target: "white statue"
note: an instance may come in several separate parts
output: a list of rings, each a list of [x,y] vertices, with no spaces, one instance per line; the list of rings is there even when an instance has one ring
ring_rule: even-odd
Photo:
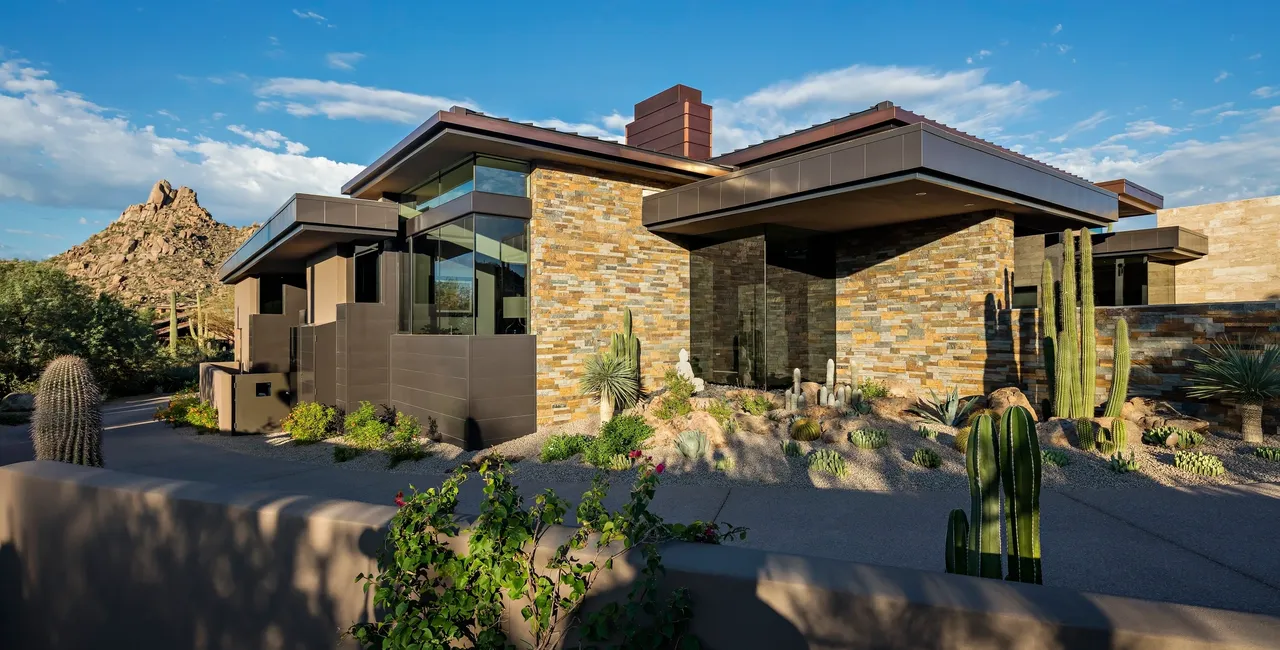
[[[688,380],[693,384],[695,393],[701,393],[705,388],[705,383],[702,379],[695,377],[689,358],[689,352],[685,349],[679,350],[679,360],[676,366],[676,371],[678,375]]]

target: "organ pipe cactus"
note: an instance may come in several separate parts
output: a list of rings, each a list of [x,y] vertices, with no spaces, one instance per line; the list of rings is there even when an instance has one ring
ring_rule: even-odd
[[[1042,460],[1036,432],[1030,413],[1024,407],[1016,406],[1007,409],[1000,420],[998,457],[1001,465],[1001,481],[1005,496],[1005,514],[1007,538],[1006,550],[1009,564],[1008,580],[1037,584],[1042,584],[1040,536],[1040,495]]]
[[[1085,451],[1094,451],[1097,447],[1097,435],[1094,424],[1092,420],[1084,419],[1077,419],[1074,423],[1079,441],[1080,448]]]
[[[793,392],[797,395],[801,395],[801,372],[798,367],[793,369]]]
[[[1056,373],[1057,328],[1056,307],[1056,294],[1051,261],[1044,259],[1042,267],[1042,273],[1040,289],[1041,345],[1043,365],[1049,386],[1049,400],[1055,399]],[[1054,403],[1051,412],[1058,413],[1059,407]]]
[[[997,579],[1002,578],[1002,570],[1000,530],[1000,477],[997,441],[990,416],[984,415],[979,417],[972,427],[967,450],[966,464],[969,480],[972,520],[970,524],[968,540],[968,566],[972,575]]]
[[[828,359],[826,369],[826,385],[829,390],[834,390],[835,384],[835,363],[833,359]]]
[[[1126,398],[1130,372],[1130,354],[1127,322],[1122,318],[1116,320],[1113,348],[1113,375],[1111,389],[1103,416],[1113,418],[1120,418]]]
[[[176,355],[178,342],[178,330],[177,307],[176,292],[172,290],[169,293],[169,351],[171,355]]]
[[[1097,364],[1096,320],[1092,258],[1091,233],[1083,228],[1080,232],[1080,293],[1081,308],[1080,361],[1079,373],[1080,389],[1076,396],[1075,417],[1093,417],[1095,404]]]
[[[963,510],[954,508],[949,515],[946,537],[945,560],[945,569],[947,573],[962,575],[970,575],[968,565],[968,546],[967,541],[969,533],[968,521]]]
[[[1075,394],[1079,387],[1076,367],[1079,361],[1078,323],[1079,323],[1076,299],[1076,284],[1074,234],[1069,230],[1065,230],[1062,236],[1063,256],[1061,290],[1061,311],[1062,329],[1057,339],[1057,348],[1054,407],[1056,416],[1072,418],[1079,417],[1075,410],[1076,401]]]
[[[36,460],[50,460],[96,467],[103,466],[101,447],[102,426],[101,407],[101,395],[88,364],[81,357],[63,356],[55,359],[48,365],[40,379],[35,401],[32,430],[32,437]]]
[[[1127,449],[1127,425],[1123,419],[1116,418],[1112,422],[1112,426],[1110,434],[1110,441],[1113,445],[1115,450],[1122,453]]]

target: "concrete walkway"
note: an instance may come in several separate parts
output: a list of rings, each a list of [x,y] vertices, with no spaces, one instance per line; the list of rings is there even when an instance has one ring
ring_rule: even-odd
[[[1275,551],[1280,530],[1280,485],[1254,484],[1218,488],[1142,488],[1045,493],[1042,498],[1042,536],[1046,583],[1076,590],[1280,615],[1280,554]],[[967,494],[944,492],[899,494],[741,484],[732,488],[676,485],[661,486],[653,508],[669,521],[718,520],[750,528],[747,542],[738,544],[764,550],[926,570],[941,570],[946,515],[953,508],[968,508]],[[175,436],[167,426],[150,420],[160,399],[137,399],[111,403],[105,410],[104,454],[108,468],[144,475],[385,504],[410,484],[423,488],[438,485],[445,476],[362,471],[268,459],[231,452]],[[31,459],[31,450],[25,427],[0,427],[0,465]],[[528,483],[515,480],[528,496],[549,488],[573,500],[588,488],[588,483]],[[479,481],[471,480],[465,485],[460,510],[477,513],[481,495]],[[617,485],[607,500],[614,506],[625,501],[627,486]]]

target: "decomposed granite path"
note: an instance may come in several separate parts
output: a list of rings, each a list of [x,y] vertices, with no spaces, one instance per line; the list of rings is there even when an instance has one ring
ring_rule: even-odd
[[[1275,551],[1280,532],[1280,484],[1257,483],[1217,487],[1174,488],[1158,486],[1113,490],[1046,491],[1042,498],[1042,539],[1046,583],[1084,591],[1280,615],[1280,554]],[[674,484],[661,486],[653,508],[669,521],[710,520],[725,521],[751,529],[746,541],[733,543],[764,550],[926,570],[941,570],[945,520],[951,508],[968,508],[968,494],[948,491],[895,493],[740,484],[721,487]],[[187,440],[151,417],[164,398],[136,398],[109,403],[105,409],[104,458],[109,469],[162,478],[196,481],[389,505],[397,491],[438,485],[445,475],[357,470],[246,455]],[[0,426],[0,465],[32,459],[26,426]],[[523,481],[515,480],[528,496],[549,487],[572,500],[588,488],[588,483]],[[481,494],[478,480],[466,483],[459,510],[476,513]],[[608,500],[612,506],[626,499],[626,484],[615,484]]]

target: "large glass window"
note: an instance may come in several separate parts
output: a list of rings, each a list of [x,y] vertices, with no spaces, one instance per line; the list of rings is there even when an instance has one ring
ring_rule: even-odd
[[[354,259],[354,298],[356,303],[380,303],[380,253],[376,247],[362,252],[357,252]]]
[[[524,162],[484,156],[471,156],[438,174],[401,196],[401,216],[411,217],[436,207],[472,191],[477,191],[518,196],[527,196],[528,163]]]
[[[277,275],[264,275],[259,278],[259,314],[283,314],[283,295],[284,277]]]
[[[528,226],[525,220],[485,215],[464,217],[414,237],[410,242],[411,261],[407,279],[402,285],[402,309],[408,308],[408,315],[401,314],[405,331],[421,334],[519,334],[527,333],[528,301],[527,295]]]

